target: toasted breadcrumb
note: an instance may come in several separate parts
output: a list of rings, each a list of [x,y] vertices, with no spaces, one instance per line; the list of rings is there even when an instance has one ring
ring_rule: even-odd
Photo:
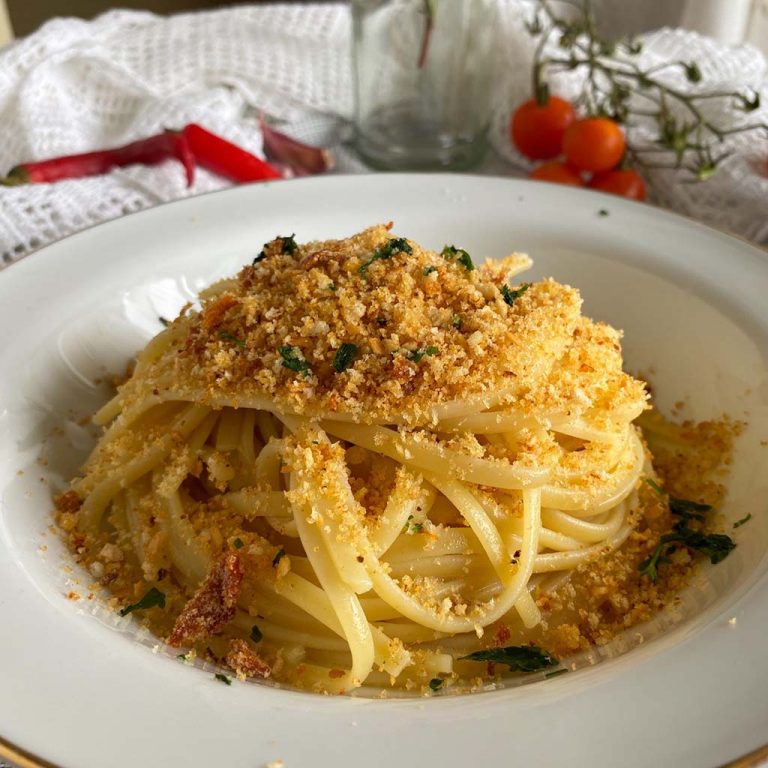
[[[253,651],[245,640],[237,639],[233,639],[230,643],[229,651],[226,657],[226,663],[239,677],[250,678],[266,678],[270,677],[272,671],[270,666],[265,662],[261,658],[255,651]]]
[[[237,598],[243,578],[239,555],[230,552],[215,563],[204,583],[185,606],[176,621],[168,640],[169,644],[174,647],[192,643],[208,636],[223,628],[235,616],[237,605]]]
[[[491,269],[471,269],[407,240],[410,250],[366,263],[396,238],[386,226],[375,226],[347,239],[308,243],[287,254],[275,246],[267,249],[265,258],[243,269],[236,280],[225,280],[205,292],[202,310],[181,315],[169,329],[177,354],[162,356],[151,375],[161,395],[165,387],[179,392],[180,382],[198,382],[211,403],[222,397],[243,401],[256,396],[271,398],[283,411],[301,414],[343,414],[360,421],[383,421],[428,424],[434,420],[433,406],[457,400],[511,399],[547,375],[570,341],[578,320],[581,301],[577,291],[548,279],[533,285],[510,306],[500,292],[508,270],[519,263],[519,257],[510,257],[506,271],[502,260]],[[343,344],[355,344],[357,355],[343,371],[333,369],[334,358]],[[131,400],[133,381],[122,388],[125,401]]]

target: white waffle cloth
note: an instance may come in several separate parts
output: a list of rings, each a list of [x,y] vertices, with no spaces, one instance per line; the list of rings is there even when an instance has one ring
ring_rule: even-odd
[[[194,120],[257,154],[262,150],[257,118],[261,111],[300,139],[337,148],[337,172],[358,172],[366,169],[342,143],[348,139],[352,105],[349,8],[347,4],[300,5],[289,3],[160,17],[144,12],[112,11],[90,22],[65,18],[52,20],[35,33],[0,51],[0,175],[20,162],[120,145]],[[120,168],[103,177],[0,189],[0,266],[9,263],[36,249],[83,227],[158,203],[227,186],[227,182],[201,170],[193,188],[187,190],[179,164],[171,161],[160,166]],[[753,240],[768,242],[768,179],[754,171],[758,162],[768,163],[765,139],[760,142],[739,136],[728,143],[737,151],[715,178],[705,184],[682,185],[670,173],[652,177],[657,202]],[[500,0],[502,53],[498,58],[497,112],[491,136],[496,155],[483,170],[511,175],[523,173],[525,165],[510,147],[507,130],[509,112],[527,94],[532,43],[523,27],[531,3]],[[768,102],[765,58],[751,47],[729,48],[692,33],[667,30],[645,36],[642,64],[649,65],[671,57],[698,61],[707,87],[730,88],[747,85],[762,89],[764,104]],[[566,75],[554,90],[569,96],[578,84]],[[768,123],[768,106],[751,117]]]

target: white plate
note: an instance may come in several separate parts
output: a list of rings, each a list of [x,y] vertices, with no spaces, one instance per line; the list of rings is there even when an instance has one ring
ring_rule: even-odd
[[[758,747],[768,739],[768,582],[765,552],[768,535],[768,387],[768,259],[755,248],[694,223],[643,205],[563,187],[483,177],[381,175],[326,178],[240,188],[159,207],[77,234],[30,257],[0,275],[0,738],[56,765],[81,768],[161,766],[253,768],[281,758],[287,768],[345,766],[587,765],[660,766],[716,765]],[[474,696],[390,701],[320,697],[250,684],[221,685],[209,671],[182,666],[125,620],[101,609],[96,601],[66,599],[70,589],[87,596],[88,581],[62,567],[68,560],[50,530],[50,487],[74,470],[90,438],[75,420],[106,396],[106,389],[91,383],[107,370],[120,370],[131,354],[159,329],[157,315],[172,316],[192,293],[218,276],[234,272],[275,235],[295,233],[299,240],[340,236],[391,218],[397,231],[438,249],[447,241],[468,249],[476,258],[525,249],[536,259],[535,276],[549,274],[582,288],[587,313],[626,329],[625,356],[629,369],[650,374],[662,407],[688,396],[688,414],[697,419],[728,413],[751,424],[739,443],[726,513],[730,522],[753,512],[751,523],[733,532],[739,546],[724,563],[708,570],[692,597],[697,611],[659,636],[619,657],[543,682]]]

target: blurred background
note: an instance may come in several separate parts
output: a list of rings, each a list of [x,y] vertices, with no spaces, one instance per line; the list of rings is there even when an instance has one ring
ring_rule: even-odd
[[[594,0],[605,34],[614,35],[633,34],[668,26],[692,29],[727,43],[751,42],[768,55],[768,0],[629,0]],[[91,18],[114,7],[148,10],[162,14],[232,5],[238,3],[220,3],[213,0],[123,0],[117,3],[106,0],[0,0],[0,45],[32,32],[47,20],[57,16],[73,16]]]

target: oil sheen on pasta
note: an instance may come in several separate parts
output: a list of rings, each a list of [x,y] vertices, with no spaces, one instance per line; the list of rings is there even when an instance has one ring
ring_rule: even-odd
[[[655,473],[636,420],[648,407],[645,385],[623,371],[619,331],[581,315],[578,291],[553,281],[516,284],[515,277],[531,263],[523,254],[477,266],[460,248],[432,252],[377,225],[345,240],[296,244],[292,237],[277,237],[237,275],[203,291],[198,309],[188,307],[139,354],[133,373],[94,420],[105,432],[68,491],[58,499],[59,521],[80,559],[110,592],[115,609],[135,604],[153,587],[154,603],[135,614],[190,658],[195,654],[228,666],[241,677],[265,677],[320,692],[348,692],[362,685],[422,690],[479,685],[503,669],[461,657],[485,647],[533,644],[564,656],[640,620],[661,604],[665,583],[655,585],[656,597],[646,595],[636,568],[669,524],[668,513],[642,479]],[[680,562],[665,576],[679,586],[687,570]]]

